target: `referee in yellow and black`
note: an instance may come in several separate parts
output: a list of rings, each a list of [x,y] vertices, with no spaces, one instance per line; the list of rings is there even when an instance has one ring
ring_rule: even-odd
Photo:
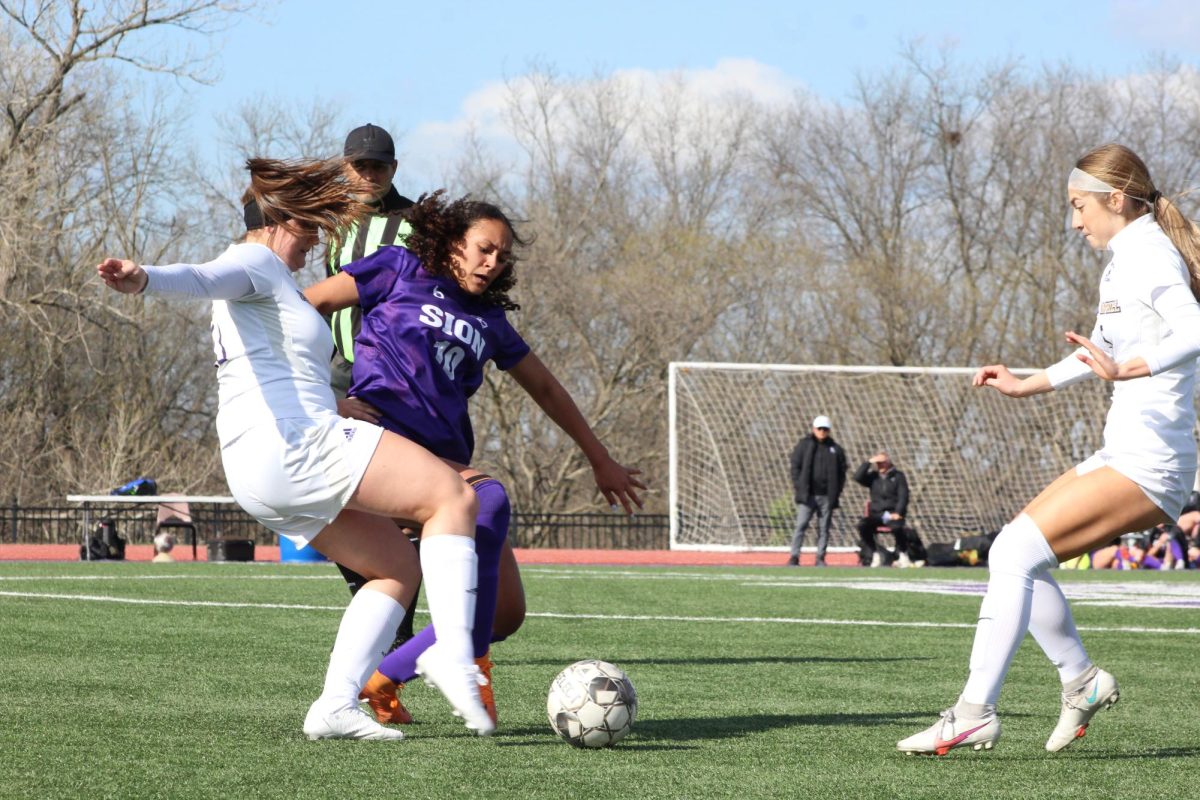
[[[398,167],[392,136],[381,127],[369,123],[351,130],[346,139],[343,154],[348,168],[371,189],[370,195],[360,198],[373,208],[372,214],[348,230],[339,249],[330,249],[326,263],[327,276],[334,276],[346,265],[371,254],[382,246],[403,245],[411,228],[403,216],[405,210],[414,205],[412,200],[399,194],[392,182]],[[335,347],[331,364],[331,385],[337,398],[344,399],[352,382],[351,376],[354,357],[354,340],[361,326],[362,308],[354,306],[333,313],[330,321]],[[392,649],[413,636],[413,614],[416,596],[399,628]],[[337,564],[353,595],[367,581],[364,577],[342,565]],[[405,530],[415,544],[419,539],[416,533]]]
[[[341,248],[329,250],[326,265],[327,276],[334,276],[346,265],[373,253],[382,246],[403,245],[410,228],[402,213],[414,203],[398,192],[392,182],[397,170],[394,142],[390,134],[381,127],[369,123],[351,130],[345,141],[344,152],[347,168],[373,190],[363,200],[373,208],[373,214],[346,231]],[[362,312],[358,306],[334,312],[331,321],[335,350],[332,360],[332,386],[338,399],[345,397],[351,383],[351,370],[354,357],[354,338],[360,330]]]

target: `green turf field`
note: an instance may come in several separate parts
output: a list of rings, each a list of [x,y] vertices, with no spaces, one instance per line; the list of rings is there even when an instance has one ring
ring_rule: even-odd
[[[1200,651],[1200,574],[1074,573],[1059,576],[1073,602],[1090,654],[1122,682],[1122,702],[1096,718],[1087,737],[1057,756],[1042,749],[1059,711],[1056,674],[1030,639],[1018,653],[1001,702],[1004,737],[992,753],[954,752],[942,760],[898,755],[895,741],[931,723],[961,687],[979,595],[953,593],[983,586],[984,570],[692,569],[526,567],[530,615],[522,632],[494,649],[500,728],[492,739],[470,738],[435,691],[413,684],[403,697],[417,719],[403,742],[308,742],[299,732],[304,713],[320,688],[326,659],[347,593],[331,565],[2,563],[0,572],[0,797],[472,798],[827,797],[866,798],[1180,798],[1200,796],[1200,716],[1195,691]],[[639,720],[629,737],[612,750],[576,751],[551,734],[543,711],[547,686],[562,666],[590,656],[613,661],[628,672],[639,692]],[[1163,598],[1181,607],[1151,607]]]

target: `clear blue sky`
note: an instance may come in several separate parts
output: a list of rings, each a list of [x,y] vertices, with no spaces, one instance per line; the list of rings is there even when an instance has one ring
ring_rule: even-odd
[[[1163,53],[1188,63],[1200,63],[1200,0],[1095,0],[1086,3],[1049,0],[822,1],[788,0],[692,0],[605,0],[599,3],[564,0],[338,0],[279,0],[225,33],[219,52],[220,80],[212,87],[184,85],[197,133],[211,130],[213,113],[266,94],[309,103],[312,97],[338,99],[347,119],[388,124],[411,156],[419,156],[423,131],[461,121],[495,84],[526,71],[533,62],[550,65],[565,76],[582,77],[625,70],[705,72],[734,58],[744,64],[738,79],[804,87],[833,100],[847,95],[858,73],[878,75],[897,62],[904,43],[918,40],[931,50],[950,43],[959,62],[976,66],[1015,57],[1031,67],[1062,60],[1100,74],[1125,75],[1143,68],[1152,54]]]

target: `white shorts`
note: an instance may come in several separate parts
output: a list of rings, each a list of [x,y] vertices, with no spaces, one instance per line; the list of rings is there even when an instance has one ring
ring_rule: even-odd
[[[1150,467],[1132,462],[1126,458],[1111,455],[1102,450],[1097,452],[1076,467],[1077,474],[1082,475],[1104,466],[1108,466],[1135,483],[1151,501],[1173,521],[1178,518],[1193,489],[1196,471],[1181,471]]]
[[[367,422],[330,415],[319,419],[283,419],[254,427],[222,447],[222,460],[230,491],[241,507],[265,526],[302,548],[338,516],[355,491],[382,436],[383,429]]]

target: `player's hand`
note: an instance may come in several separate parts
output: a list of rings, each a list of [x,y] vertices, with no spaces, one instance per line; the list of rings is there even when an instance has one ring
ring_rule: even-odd
[[[997,364],[981,367],[972,379],[972,385],[978,387],[987,386],[993,388],[1007,396],[1016,397],[1021,395],[1021,388],[1022,380],[1013,375],[1004,365]]]
[[[593,466],[595,482],[613,511],[623,508],[626,514],[633,515],[635,506],[640,510],[643,506],[636,489],[645,490],[645,486],[634,476],[641,475],[641,470],[625,467],[609,457]]]
[[[374,424],[378,424],[380,416],[378,409],[356,397],[349,397],[337,400],[337,409],[340,416],[347,418],[362,420]]]
[[[148,282],[148,275],[141,267],[131,260],[124,260],[112,258],[107,258],[97,266],[99,276],[109,288],[125,294],[137,294],[144,290]]]
[[[1095,374],[1105,380],[1112,381],[1120,379],[1120,367],[1114,359],[1087,338],[1072,331],[1066,331],[1065,336],[1068,341],[1087,350],[1087,354],[1076,354],[1076,358],[1089,366]]]

